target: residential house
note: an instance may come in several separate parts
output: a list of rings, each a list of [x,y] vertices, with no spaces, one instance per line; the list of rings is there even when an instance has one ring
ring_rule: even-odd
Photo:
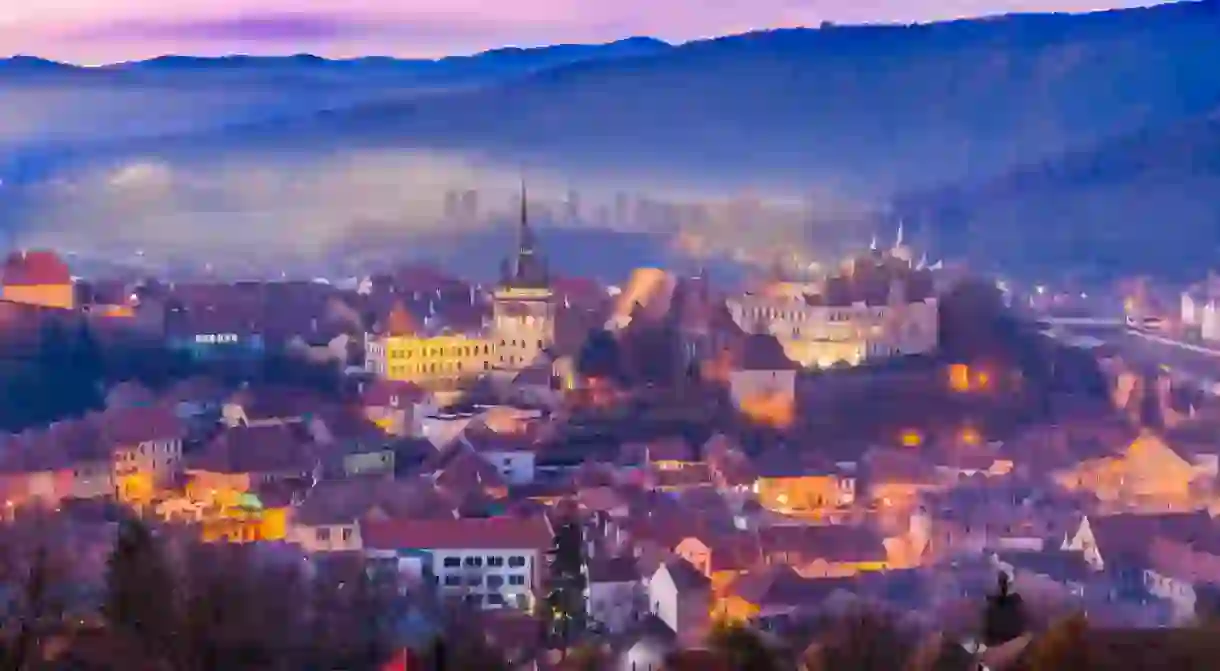
[[[427,402],[429,397],[423,389],[414,383],[384,379],[378,379],[362,385],[360,398],[366,417],[387,433],[394,436],[421,436],[423,432],[421,415],[436,411]]]
[[[922,494],[943,488],[933,468],[915,454],[894,449],[875,448],[868,451],[862,461],[862,473],[865,477],[867,500],[883,509],[911,509]]]
[[[302,423],[328,404],[316,394],[299,388],[283,386],[261,386],[259,387],[246,387],[234,393],[224,404],[221,411],[222,423],[230,427]]]
[[[677,558],[663,563],[652,576],[648,584],[648,596],[651,612],[671,629],[684,646],[703,640],[710,628],[711,585],[707,577],[685,559]]]
[[[743,574],[733,581],[717,601],[715,608],[715,616],[722,621],[752,625],[769,630],[780,628],[784,622],[810,616],[833,593],[839,590],[851,591],[857,581],[852,578],[812,578],[801,576],[792,567],[782,564],[774,564]]]
[[[620,633],[639,620],[643,611],[643,587],[639,569],[634,558],[627,555],[602,559],[593,559],[588,562],[586,592],[587,610],[590,620],[597,623],[607,632],[615,634]]]
[[[1053,477],[1058,485],[1069,491],[1085,491],[1095,496],[1112,510],[1135,510],[1162,511],[1168,509],[1188,510],[1200,503],[1192,484],[1199,475],[1193,465],[1169,447],[1160,436],[1145,430],[1121,454],[1085,460],[1073,467],[1056,472]]]
[[[505,482],[510,485],[522,485],[534,482],[536,474],[536,454],[540,437],[534,425],[513,423],[503,426],[498,430],[489,423],[490,418],[484,418],[467,426],[458,437],[458,442],[496,468]]]
[[[797,365],[786,354],[782,345],[773,335],[757,333],[749,336],[743,341],[739,359],[728,375],[730,397],[736,408],[758,420],[787,425],[791,420],[791,414],[795,400]]]
[[[443,595],[460,597],[467,605],[489,609],[509,607],[528,610],[534,608],[542,582],[546,553],[552,542],[552,529],[544,516],[521,517],[505,517],[488,518],[371,520],[361,524],[364,552],[373,561],[392,566],[395,571],[412,579],[435,584]]]
[[[767,509],[786,514],[798,514],[817,513],[837,508],[851,506],[856,500],[857,477],[854,471],[801,453],[794,453],[784,450],[774,450],[754,460],[752,465],[756,478],[753,489],[759,503]]]
[[[555,372],[555,363],[543,355],[514,375],[508,385],[509,396],[513,401],[529,407],[558,408],[563,401],[563,391],[560,386],[559,379]]]
[[[182,445],[186,432],[186,426],[170,407],[163,405],[108,410],[85,418],[97,424],[104,445],[112,455],[117,492],[120,499],[129,502],[148,502],[157,491],[170,487],[182,471]]]
[[[310,418],[306,423],[309,433],[322,450],[323,477],[385,476],[394,477],[396,452],[391,443],[391,437],[356,409],[341,406],[325,409]]]
[[[787,564],[802,575],[813,577],[836,577],[889,569],[893,563],[882,539],[874,532],[866,528],[842,525],[819,525],[792,524],[768,526],[730,534],[706,535],[707,541],[699,537],[687,537],[674,548],[674,553],[686,559],[712,581],[718,594],[741,573],[769,564]]]
[[[318,483],[291,512],[287,532],[287,539],[309,553],[326,553],[356,551],[363,548],[360,523],[364,518],[383,519],[433,517],[450,520],[457,516],[456,504],[437,489],[430,481],[421,478],[398,480],[353,478],[342,480],[325,480]]]
[[[1085,596],[1086,587],[1095,579],[1096,573],[1080,553],[1066,550],[1051,549],[1035,551],[1023,550],[992,553],[991,558],[992,564],[1011,578],[1014,590],[1022,595],[1024,599],[1033,603],[1050,601],[1079,603]]]

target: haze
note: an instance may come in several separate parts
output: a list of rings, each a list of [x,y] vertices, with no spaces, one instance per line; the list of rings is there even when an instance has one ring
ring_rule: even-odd
[[[186,0],[170,6],[154,0],[68,0],[52,3],[7,3],[0,15],[0,55],[25,54],[83,64],[97,64],[147,58],[168,53],[204,55],[312,53],[330,57],[355,57],[373,54],[406,57],[436,57],[505,46],[607,41],[638,34],[679,41],[765,28],[820,24],[823,20],[842,23],[919,22],[1012,12],[1072,12],[1156,4],[1145,0],[879,0],[672,0],[661,4],[642,0],[603,2],[592,0],[525,0],[505,3],[492,0],[401,0],[391,3],[374,0],[351,0],[338,6],[328,0]]]

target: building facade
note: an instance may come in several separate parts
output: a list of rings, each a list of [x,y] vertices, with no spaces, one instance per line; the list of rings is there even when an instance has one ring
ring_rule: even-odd
[[[758,292],[745,294],[727,301],[729,311],[737,325],[748,333],[771,333],[781,342],[788,357],[806,367],[855,366],[866,361],[930,351],[938,345],[938,308],[932,273],[925,267],[911,263],[909,251],[899,243],[889,253],[872,249],[869,254],[849,261],[838,274],[830,275],[817,282],[775,282]]]
[[[415,383],[424,386],[485,374],[493,368],[497,353],[496,343],[479,333],[466,333],[448,328],[444,324],[429,318],[420,321],[414,318],[402,304],[398,303],[393,308],[378,332],[365,336],[365,371],[387,380]]]

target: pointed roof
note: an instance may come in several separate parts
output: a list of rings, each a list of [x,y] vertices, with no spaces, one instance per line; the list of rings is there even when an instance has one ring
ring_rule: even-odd
[[[391,309],[383,325],[383,330],[386,335],[400,337],[408,337],[417,335],[421,330],[419,323],[401,301],[397,301]]]
[[[521,183],[521,205],[518,227],[518,242],[515,258],[511,260],[505,259],[502,281],[503,286],[510,288],[546,288],[549,284],[548,272],[545,261],[538,251],[536,237],[528,218],[528,196],[524,179]]]

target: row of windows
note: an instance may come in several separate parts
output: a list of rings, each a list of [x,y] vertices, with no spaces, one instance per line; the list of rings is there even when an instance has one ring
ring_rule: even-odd
[[[858,309],[827,312],[823,315],[817,315],[808,312],[779,310],[772,308],[748,308],[742,307],[737,310],[740,317],[756,320],[764,319],[771,320],[800,321],[800,322],[813,321],[846,322],[867,319],[882,319],[885,315],[885,308]]]
[[[484,564],[484,558],[480,556],[468,556],[464,558],[450,556],[443,559],[443,566],[447,568],[456,568],[464,565],[468,567],[482,567]],[[486,558],[486,565],[489,567],[502,567],[505,563],[505,557],[497,555],[491,555]],[[526,560],[525,556],[516,555],[508,557],[507,562],[508,566],[514,568],[522,567],[526,564]]]
[[[502,347],[510,346],[516,348],[522,348],[530,346],[526,340],[517,340],[515,339],[510,341],[501,340],[499,344]],[[536,347],[539,349],[543,349],[545,345],[543,340],[536,340]]]
[[[437,347],[425,347],[420,351],[420,355],[425,358],[448,357],[467,357],[492,354],[490,343],[485,345]],[[411,359],[415,353],[415,349],[394,349],[389,352],[390,359],[402,358]]]
[[[329,542],[332,536],[330,528],[323,527],[316,530],[316,540],[320,542]],[[343,528],[341,532],[341,537],[343,542],[349,542],[352,538],[355,531],[351,528]]]
[[[427,364],[405,365],[395,365],[389,367],[392,376],[398,377],[411,373],[423,374],[428,373],[450,373],[459,374],[464,371],[463,362],[435,362]],[[482,361],[482,370],[487,371],[491,369],[490,362]]]
[[[164,453],[169,454],[177,452],[177,443],[174,441],[163,442],[157,441],[150,441],[152,442],[142,443],[135,449],[128,449],[120,451],[116,454],[116,459],[121,462],[135,459],[137,454],[142,455]]]
[[[499,588],[505,584],[505,576],[493,575],[484,576],[478,575],[461,576],[457,575],[445,575],[440,583],[447,587],[458,587],[462,586],[475,587],[483,586],[485,577],[487,588]],[[507,584],[511,586],[523,586],[526,582],[525,576],[520,574],[511,574],[507,576]]]

